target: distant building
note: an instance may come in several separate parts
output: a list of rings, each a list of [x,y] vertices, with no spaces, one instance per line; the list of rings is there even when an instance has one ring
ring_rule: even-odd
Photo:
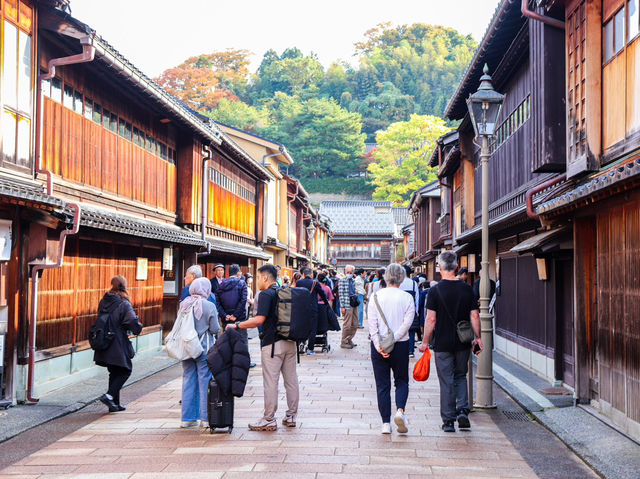
[[[391,202],[385,201],[323,201],[320,207],[320,214],[331,219],[333,235],[331,241],[329,263],[340,269],[349,264],[368,269],[374,269],[388,265],[392,260],[393,246],[396,235],[396,228],[393,209]]]

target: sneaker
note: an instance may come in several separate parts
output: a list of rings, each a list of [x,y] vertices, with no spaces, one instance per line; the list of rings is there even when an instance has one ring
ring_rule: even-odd
[[[126,409],[126,407],[120,404],[117,404],[118,411],[125,411]]]
[[[250,363],[249,368],[254,368],[256,367],[256,363]]]
[[[201,430],[205,430],[209,428],[209,426],[208,421],[200,420],[198,422],[198,426]]]
[[[412,352],[409,356],[409,358],[415,358],[415,356]]]
[[[344,345],[342,343],[340,347],[344,349],[352,349],[356,347],[356,345],[352,344]]]
[[[189,428],[199,426],[199,421],[182,421],[180,427],[183,428]]]
[[[269,420],[262,418],[257,422],[253,424],[248,425],[249,429],[253,431],[277,431],[277,423],[275,419]]]
[[[383,423],[381,429],[381,433],[384,434],[391,434],[391,427],[390,423]]]
[[[447,421],[442,424],[442,430],[445,432],[455,432],[455,430],[454,421]]]
[[[296,427],[296,421],[295,416],[292,416],[288,415],[283,418],[282,423],[283,425],[287,427],[294,428]]]
[[[311,350],[307,350],[306,353],[306,355],[315,355],[315,352]]]
[[[408,431],[408,424],[406,418],[404,414],[401,410],[398,410],[395,416],[394,421],[397,427],[398,434],[399,433],[407,433]]]
[[[467,414],[463,413],[460,413],[457,417],[458,427],[462,429],[468,429],[471,427],[469,419]]]

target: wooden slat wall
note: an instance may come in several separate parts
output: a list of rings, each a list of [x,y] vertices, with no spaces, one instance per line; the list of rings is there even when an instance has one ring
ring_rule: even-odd
[[[626,134],[629,135],[640,130],[640,36],[627,46],[627,75],[626,82],[627,80],[626,123]]]
[[[64,263],[62,268],[44,271],[39,284],[39,295],[37,347],[40,350],[66,345],[76,344],[87,339],[89,330],[96,317],[98,305],[105,292],[110,288],[110,279],[118,273],[128,279],[128,287],[134,308],[144,326],[160,325],[162,307],[164,282],[161,269],[162,249],[102,242],[89,239],[70,238],[67,244]],[[148,277],[147,281],[135,281],[137,256],[149,258]]]
[[[603,107],[602,114],[603,123],[602,127],[603,145],[605,149],[617,143],[625,138],[625,122],[626,98],[624,84],[624,79],[626,76],[626,58],[624,53],[619,55],[608,63],[603,69],[602,76],[602,103]]]
[[[623,206],[598,214],[597,219],[597,273],[598,295],[598,351],[600,398],[635,421],[640,421],[640,335],[640,236],[640,201],[627,203]]]
[[[115,194],[123,198],[136,200],[161,209],[175,212],[177,204],[177,167],[136,145],[49,98],[44,98],[43,133],[43,161],[46,168],[66,180]]]

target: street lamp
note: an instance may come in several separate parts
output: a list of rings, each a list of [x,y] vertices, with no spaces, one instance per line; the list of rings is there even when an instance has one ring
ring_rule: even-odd
[[[478,90],[467,99],[469,113],[476,137],[480,139],[481,152],[482,178],[481,190],[482,194],[482,254],[480,286],[480,306],[481,336],[485,351],[478,357],[477,380],[477,391],[475,407],[480,408],[494,408],[493,391],[492,351],[493,347],[493,316],[489,310],[490,277],[489,272],[489,230],[488,219],[489,191],[489,176],[488,165],[490,154],[490,140],[495,134],[497,120],[501,111],[505,96],[494,90],[488,72],[488,67],[485,63]]]

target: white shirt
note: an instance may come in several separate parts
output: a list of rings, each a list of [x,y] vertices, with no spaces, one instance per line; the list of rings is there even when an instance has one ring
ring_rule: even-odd
[[[419,288],[416,282],[410,279],[405,277],[405,278],[399,287],[399,289],[405,291],[409,292],[414,291],[415,312],[417,315],[419,308]]]
[[[408,332],[413,322],[415,313],[415,306],[410,294],[397,288],[386,287],[378,290],[370,300],[367,309],[369,333],[372,341],[376,349],[379,349],[379,338],[378,334],[384,338],[388,336],[389,331],[379,313],[374,298],[375,296],[390,328],[397,342],[409,340]]]
[[[364,279],[360,276],[356,276],[355,279],[355,283],[356,293],[364,296],[366,293],[364,286]]]

